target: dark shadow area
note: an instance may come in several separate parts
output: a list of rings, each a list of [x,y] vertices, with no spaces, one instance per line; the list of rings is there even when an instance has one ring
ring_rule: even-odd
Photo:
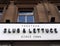
[[[6,20],[6,23],[10,23],[10,20]]]
[[[51,17],[50,23],[54,23],[55,21],[55,17]]]

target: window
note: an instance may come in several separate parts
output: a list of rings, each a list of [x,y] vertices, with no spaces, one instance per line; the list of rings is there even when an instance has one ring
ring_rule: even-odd
[[[18,15],[18,22],[25,22],[25,16],[20,15],[19,17]]]
[[[34,22],[34,18],[33,13],[32,11],[22,11],[17,14],[19,14],[17,22]]]
[[[3,14],[3,8],[0,8],[0,20]]]
[[[27,22],[34,22],[34,16],[27,16]]]

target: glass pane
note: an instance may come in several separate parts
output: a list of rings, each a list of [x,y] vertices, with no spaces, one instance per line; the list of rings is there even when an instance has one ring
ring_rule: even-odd
[[[27,16],[27,22],[34,22],[34,16],[32,14],[31,16]]]
[[[18,22],[25,22],[25,16],[20,15],[18,18]]]

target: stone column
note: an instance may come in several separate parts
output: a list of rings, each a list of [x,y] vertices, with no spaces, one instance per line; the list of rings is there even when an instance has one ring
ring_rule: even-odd
[[[38,10],[37,12],[37,7],[35,5],[34,10],[34,21],[36,22],[40,22],[39,19]]]
[[[14,19],[14,18],[16,15],[16,5],[14,5],[14,1],[10,1],[10,5],[8,5],[8,7],[4,15],[3,22],[6,22],[6,20],[10,20],[10,22],[15,22]]]
[[[49,8],[47,0],[46,2],[43,2],[46,12],[46,15],[49,23],[50,18],[49,20],[49,16],[50,16],[48,12],[49,12]]]
[[[18,22],[17,21],[19,15],[18,14],[18,7],[16,5],[15,9],[15,13],[13,19],[14,22]]]
[[[48,4],[49,6],[49,10],[51,14],[49,18],[54,17],[55,17],[55,22],[60,22],[60,17],[57,9],[55,5],[50,3]]]
[[[44,5],[41,3],[40,3],[36,6],[37,12],[37,14],[39,18],[39,22],[48,22],[48,21],[45,10]]]

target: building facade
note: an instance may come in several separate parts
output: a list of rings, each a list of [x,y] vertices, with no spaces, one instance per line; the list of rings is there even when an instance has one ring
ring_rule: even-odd
[[[12,22],[24,22],[22,23],[27,22],[31,23],[29,22],[35,22],[33,23],[38,22],[60,22],[60,0],[5,0],[7,1],[3,0],[0,0],[0,22],[9,22],[7,23]],[[0,46],[60,46],[60,41],[55,41],[57,40],[53,41],[54,40],[51,41],[47,40],[49,41],[44,40],[46,41],[42,40],[44,41],[26,41],[22,40],[24,41],[0,41]]]
[[[4,0],[0,2],[0,14],[1,12],[0,22],[4,22],[8,21],[13,22],[23,22],[21,21],[25,22],[29,21],[28,22],[30,21],[31,23],[32,21],[35,22],[60,22],[60,2],[58,1],[46,0],[40,1],[42,0],[24,0],[26,1],[22,0],[23,1],[20,0],[16,1],[18,0],[10,1],[4,1]],[[26,19],[21,19],[21,17],[24,18]],[[29,19],[27,18],[31,18],[31,20]],[[23,15],[23,16],[22,17],[22,15]],[[29,15],[29,16],[28,17],[28,15]]]

